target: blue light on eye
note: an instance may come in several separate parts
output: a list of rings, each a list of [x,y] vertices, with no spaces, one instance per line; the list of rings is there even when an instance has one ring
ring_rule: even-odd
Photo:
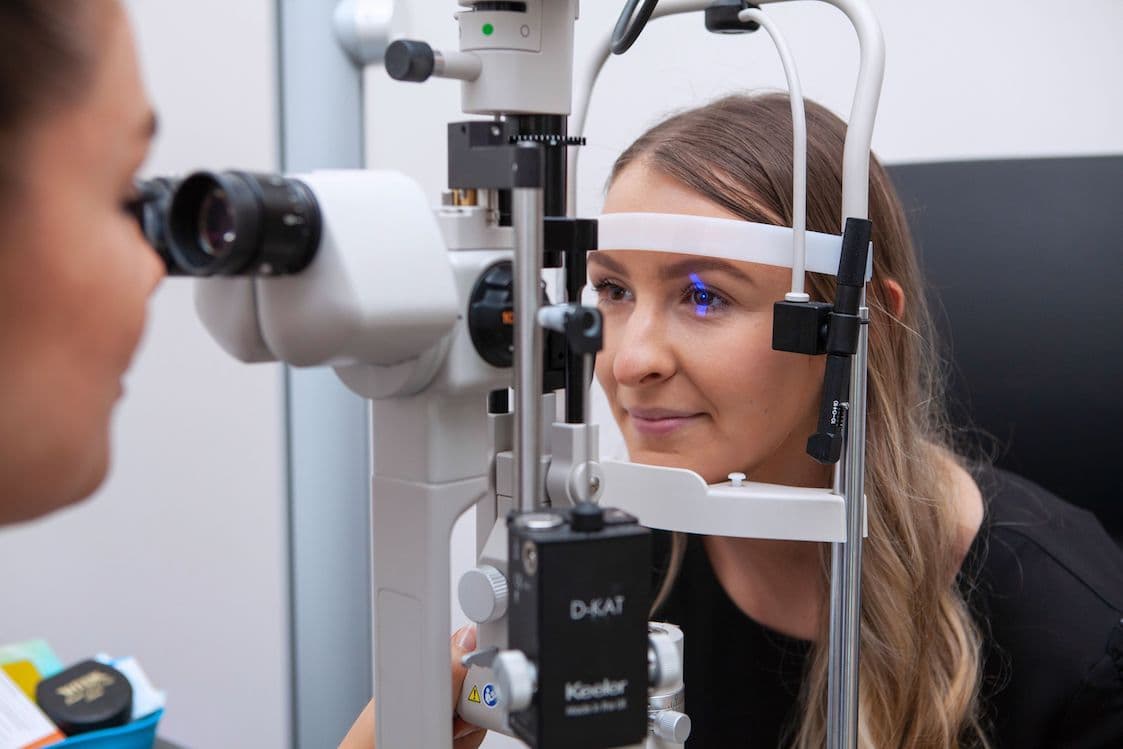
[[[708,294],[708,292],[704,284],[696,273],[691,273],[690,278],[693,283],[695,291]],[[696,313],[700,316],[705,316],[710,308],[706,305],[696,304]]]

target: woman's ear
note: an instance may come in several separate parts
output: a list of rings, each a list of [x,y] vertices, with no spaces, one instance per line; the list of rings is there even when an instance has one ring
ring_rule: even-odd
[[[888,310],[896,319],[901,320],[904,316],[906,300],[902,286],[895,280],[890,278],[879,282],[880,290]]]

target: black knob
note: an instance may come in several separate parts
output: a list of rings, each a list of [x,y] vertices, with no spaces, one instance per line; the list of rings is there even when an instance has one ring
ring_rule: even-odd
[[[580,532],[596,532],[604,528],[605,524],[604,512],[598,505],[583,501],[575,505],[571,512],[570,522],[573,530]]]
[[[740,11],[750,8],[757,8],[757,5],[741,0],[717,0],[705,10],[705,25],[708,30],[714,33],[748,33],[759,29],[759,24],[753,21],[743,22],[738,17]]]
[[[423,82],[429,78],[433,73],[435,65],[435,55],[430,45],[421,40],[397,40],[390,44],[385,53],[384,62],[387,72],[393,79],[401,81]]]

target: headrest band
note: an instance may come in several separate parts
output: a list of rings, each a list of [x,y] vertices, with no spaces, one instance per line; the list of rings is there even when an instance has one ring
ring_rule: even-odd
[[[793,228],[729,219],[680,214],[646,213],[608,213],[598,217],[598,245],[601,250],[638,250],[682,253],[793,268]],[[806,235],[806,271],[837,276],[842,244],[842,236],[808,231]],[[866,271],[866,281],[872,279],[872,244]]]

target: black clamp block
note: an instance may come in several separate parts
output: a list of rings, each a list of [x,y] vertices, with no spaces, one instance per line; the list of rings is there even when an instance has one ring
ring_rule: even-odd
[[[598,248],[598,228],[596,219],[577,219],[547,216],[545,220],[544,245],[547,252],[554,252],[569,255],[582,255]]]
[[[542,148],[512,140],[517,135],[509,122],[475,120],[450,123],[448,127],[448,188],[453,189],[492,189],[543,188],[545,168]]]
[[[774,303],[773,335],[772,346],[773,350],[812,355],[819,355],[827,353],[828,325],[833,307],[830,303],[820,302],[797,302],[782,301]]]
[[[732,34],[753,32],[759,30],[759,24],[751,21],[747,22],[741,21],[738,15],[741,11],[751,8],[756,8],[760,6],[739,0],[717,0],[705,10],[705,25],[707,30],[714,33]]]

